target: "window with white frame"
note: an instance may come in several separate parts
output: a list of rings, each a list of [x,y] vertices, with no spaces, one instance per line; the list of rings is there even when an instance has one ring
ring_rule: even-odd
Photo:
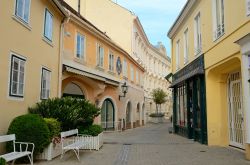
[[[53,16],[48,9],[45,9],[45,13],[44,28],[44,37],[50,41],[52,41],[53,27]]]
[[[246,6],[247,16],[250,16],[250,0],[246,0]]]
[[[139,74],[137,70],[136,71],[136,83],[139,83]]]
[[[134,70],[132,66],[130,68],[130,73],[131,81],[134,81]]]
[[[97,44],[97,66],[102,67],[104,66],[104,48],[99,44]]]
[[[115,72],[114,71],[114,56],[112,52],[110,50],[109,55],[109,71]]]
[[[30,0],[16,0],[15,13],[15,15],[26,23],[29,23],[30,11]]]
[[[41,83],[41,97],[42,101],[44,99],[48,99],[50,95],[50,85],[51,71],[47,70],[49,69],[42,68]]]
[[[9,92],[9,96],[17,97],[21,97],[21,99],[24,95],[24,80],[25,64],[26,60],[15,55],[12,55],[11,58],[10,78]]]
[[[85,37],[79,33],[77,33],[76,43],[77,41],[76,48],[76,57],[80,59],[84,59],[85,49]]]
[[[214,36],[214,40],[215,40],[223,35],[225,31],[224,26],[224,0],[213,0],[213,26]]]
[[[184,64],[188,63],[189,50],[188,37],[188,29],[186,29],[184,33]]]
[[[124,59],[123,64],[123,76],[128,77],[128,68],[127,70],[128,66],[127,68],[127,63],[126,59]]]
[[[201,33],[201,17],[199,12],[198,14],[195,18],[194,33],[195,31],[194,36],[194,41],[195,55],[197,55],[201,53],[202,47],[202,43],[201,38],[202,40]]]
[[[180,67],[180,61],[179,63],[180,59],[180,41],[179,39],[176,43],[176,69],[177,71]]]

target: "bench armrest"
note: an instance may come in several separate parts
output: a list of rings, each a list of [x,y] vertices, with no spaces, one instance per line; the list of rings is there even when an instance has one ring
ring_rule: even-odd
[[[30,151],[32,154],[33,155],[34,150],[35,146],[34,143],[22,142],[14,142],[15,144],[19,144],[19,148],[20,152],[29,151],[28,148],[29,150],[29,146],[31,146],[31,151]],[[25,150],[23,151],[22,145],[23,146],[25,146]]]
[[[80,134],[77,135],[80,137],[94,137],[92,135]]]

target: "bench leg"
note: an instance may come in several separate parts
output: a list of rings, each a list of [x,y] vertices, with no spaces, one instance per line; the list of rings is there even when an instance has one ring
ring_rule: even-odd
[[[79,149],[75,149],[72,151],[74,151],[78,160],[80,161],[79,154]]]
[[[59,159],[62,159],[64,155],[64,150],[62,148],[61,158]]]
[[[29,161],[30,159],[30,164],[33,165],[33,156],[32,155],[28,155]]]
[[[13,160],[11,164],[14,165],[16,159],[14,160]]]

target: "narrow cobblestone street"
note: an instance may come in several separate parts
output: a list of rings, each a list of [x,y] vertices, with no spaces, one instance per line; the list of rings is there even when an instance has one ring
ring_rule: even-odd
[[[176,135],[168,133],[169,122],[157,125],[149,124],[143,127],[130,130],[120,133],[119,132],[113,133],[105,133],[105,143],[100,151],[82,151],[80,155],[81,162],[78,162],[72,151],[68,152],[62,160],[59,158],[49,162],[41,162],[35,164],[39,165],[50,165],[63,164],[72,165],[76,164],[95,165],[103,165],[101,164],[110,165],[202,165],[250,165],[250,163],[244,159],[244,153],[231,148],[209,147]]]

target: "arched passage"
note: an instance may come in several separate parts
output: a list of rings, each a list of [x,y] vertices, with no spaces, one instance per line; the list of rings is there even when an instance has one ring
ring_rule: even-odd
[[[146,124],[145,123],[145,104],[142,105],[142,110],[141,114],[142,118],[142,125]]]
[[[78,85],[74,83],[70,82],[65,88],[63,92],[63,95],[61,96],[65,97],[69,96],[75,98],[85,99],[85,95],[84,93]]]
[[[132,109],[132,105],[130,101],[127,103],[126,112],[126,129],[130,129],[131,127],[131,123],[132,119],[131,116],[132,112],[131,114]]]
[[[136,107],[136,114],[135,127],[141,126],[140,125],[140,103],[138,103]]]
[[[115,127],[115,110],[113,102],[109,99],[105,99],[103,102],[101,110],[101,124],[103,128],[103,129],[108,130],[113,130]]]

